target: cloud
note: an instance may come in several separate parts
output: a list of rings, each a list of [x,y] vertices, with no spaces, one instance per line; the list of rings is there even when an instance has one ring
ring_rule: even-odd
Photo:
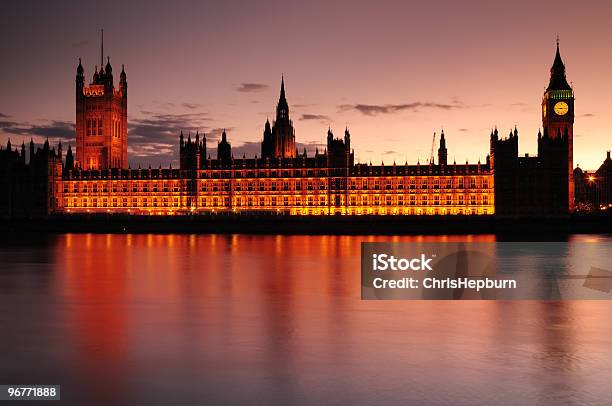
[[[4,121],[0,121],[0,130],[2,130],[4,131],[12,129],[19,125],[19,123],[12,121],[6,121],[2,120]]]
[[[213,128],[209,129],[206,131],[206,135],[207,141],[219,141],[221,138],[223,131],[226,131],[226,133],[228,137],[228,140],[231,144],[230,136],[231,138],[231,132],[235,131],[235,127],[227,127],[223,128],[219,127],[220,128]]]
[[[319,114],[302,114],[302,116],[298,119],[301,120],[314,120],[327,121],[331,121],[329,117],[330,116]]]
[[[128,126],[128,151],[131,159],[135,157],[137,162],[148,166],[149,162],[154,166],[161,164],[165,166],[172,162],[176,165],[179,157],[178,144],[181,130],[187,138],[190,131],[194,136],[196,131],[205,132],[208,128],[206,124],[212,120],[206,112],[172,113],[165,113],[149,111],[141,111],[141,116],[130,120]]]
[[[248,93],[249,92],[258,92],[267,89],[269,86],[265,84],[257,83],[241,83],[236,89],[237,91],[242,92]]]
[[[397,154],[398,152],[394,150],[388,150],[383,152],[383,155],[388,155]]]
[[[407,110],[408,111],[417,112],[421,109],[428,108],[447,110],[463,108],[464,104],[457,100],[453,100],[450,104],[427,102],[415,102],[403,104],[386,104],[382,105],[362,104],[347,104],[339,105],[337,109],[341,112],[344,112],[353,110],[367,116],[374,116],[380,114],[392,114]]]
[[[578,116],[581,117],[593,117],[596,115],[591,113],[586,113]]]
[[[53,140],[58,140],[68,142],[75,140],[75,125],[71,122],[59,120],[40,120],[42,123],[32,124],[25,122],[12,121],[8,120],[4,120],[0,122],[0,132],[9,135],[15,135],[27,138],[37,138],[37,140],[49,138]],[[0,117],[7,118],[10,117],[1,113]]]
[[[133,146],[129,143],[128,149],[129,155],[131,159],[136,158],[146,158],[144,159],[138,159],[138,163],[143,164],[151,163],[152,165],[157,166],[161,163],[166,165],[173,160],[174,150],[177,146],[163,143],[149,143],[151,144]]]
[[[197,103],[190,103],[186,102],[181,104],[182,107],[192,110],[194,110],[201,107],[201,104]]]
[[[469,131],[469,130],[465,128],[461,128],[457,130],[460,132],[465,132]]]
[[[139,164],[146,168],[150,163],[152,167],[173,165],[178,168],[179,150],[178,146],[181,129],[186,138],[191,131],[192,138],[196,131],[207,134],[207,145],[212,157],[216,156],[216,143],[224,129],[209,126],[211,119],[207,113],[195,111],[177,114],[144,110],[140,112],[140,116],[130,119],[128,126],[128,150],[131,166],[136,168]],[[58,140],[68,143],[75,143],[75,123],[61,120],[42,120],[34,124],[12,120],[9,115],[0,113],[0,134],[23,136],[28,140],[31,136],[38,144],[48,137],[53,142]],[[228,133],[235,128],[227,127]],[[17,140],[13,139],[13,144],[18,144]]]
[[[217,127],[212,128],[205,124],[212,120],[207,113],[189,113],[175,114],[148,112],[144,110],[145,117],[135,119],[129,124],[128,149],[131,165],[135,166],[139,164],[143,167],[148,167],[149,163],[153,168],[161,165],[165,167],[171,164],[175,167],[179,167],[179,137],[182,130],[186,140],[190,135],[193,141],[196,132],[199,132],[201,137],[206,134],[207,148],[206,156],[216,157],[217,142],[221,137],[222,132],[226,129],[230,143],[231,141],[230,132],[234,130],[234,126],[225,128]]]
[[[133,123],[144,124],[157,127],[173,127],[176,131],[194,129],[205,126],[205,123],[212,120],[208,114],[204,112],[182,113],[163,113],[143,110],[139,113],[145,117],[138,117],[132,120]]]
[[[172,102],[166,102],[157,100],[153,100],[153,106],[154,104],[157,108],[164,109],[172,109],[176,107],[176,104]],[[142,108],[142,106],[139,107]]]

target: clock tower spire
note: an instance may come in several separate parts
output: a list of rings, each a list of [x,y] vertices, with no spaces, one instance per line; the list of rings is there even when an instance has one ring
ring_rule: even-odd
[[[551,204],[555,201],[564,202],[564,211],[572,211],[574,206],[573,155],[574,92],[566,77],[565,65],[560,54],[559,41],[557,37],[556,53],[550,72],[549,83],[542,100],[542,118],[544,133],[542,138],[538,142],[538,151],[549,177],[547,181],[551,188],[546,193],[546,199],[551,199]]]

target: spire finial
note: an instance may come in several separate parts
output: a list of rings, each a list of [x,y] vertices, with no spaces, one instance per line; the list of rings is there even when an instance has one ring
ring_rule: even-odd
[[[559,49],[559,36],[557,33],[556,40],[557,49]]]
[[[284,79],[284,75],[282,75],[281,78],[281,83],[280,98],[283,99],[285,98]]]

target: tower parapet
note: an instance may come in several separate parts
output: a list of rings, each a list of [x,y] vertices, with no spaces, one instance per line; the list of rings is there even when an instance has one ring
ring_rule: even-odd
[[[184,138],[182,131],[180,132],[180,169],[185,170],[190,170],[205,169],[206,165],[206,136],[204,133],[201,140],[200,139],[199,131],[196,132],[195,141],[192,142],[190,133],[186,142]]]
[[[344,134],[344,138],[334,138],[331,128],[328,129],[327,138],[327,166],[331,168],[347,168],[353,166],[354,155],[350,149],[350,133],[347,126]]]

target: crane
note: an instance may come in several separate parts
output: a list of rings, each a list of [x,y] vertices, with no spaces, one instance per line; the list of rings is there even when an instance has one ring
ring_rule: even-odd
[[[432,164],[434,163],[434,149],[436,137],[436,133],[434,132],[433,136],[431,149],[429,163]]]

